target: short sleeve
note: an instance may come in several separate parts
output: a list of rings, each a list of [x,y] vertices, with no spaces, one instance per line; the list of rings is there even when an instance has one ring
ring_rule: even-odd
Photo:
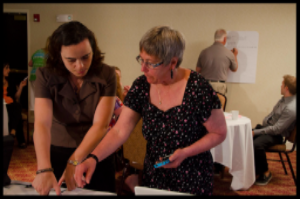
[[[116,85],[117,85],[116,81],[116,77],[114,69],[111,67],[107,67],[107,71],[106,69],[105,72],[103,76],[105,78],[106,82],[106,84],[103,96],[115,96],[116,94]]]
[[[36,72],[36,76],[35,87],[34,92],[35,98],[50,98],[51,100],[51,96],[49,88],[45,85],[47,85],[47,83],[44,71],[43,73],[41,69],[42,68],[37,68]]]
[[[142,114],[142,107],[146,99],[147,101],[149,94],[149,84],[146,83],[146,79],[145,76],[140,76],[134,81],[126,96],[125,97],[124,101],[124,105],[128,107],[136,112],[140,114]]]
[[[200,119],[200,122],[203,123],[207,121],[207,120],[210,116],[213,109],[219,109],[221,108],[221,104],[219,99],[216,93],[213,89],[211,85],[209,84],[207,80],[205,80],[202,76],[198,75],[197,76],[197,85],[198,85],[196,89],[197,91],[197,95],[196,100],[197,98],[196,105],[196,112]]]

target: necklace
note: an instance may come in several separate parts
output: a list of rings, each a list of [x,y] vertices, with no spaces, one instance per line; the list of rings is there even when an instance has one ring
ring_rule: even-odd
[[[162,103],[159,89],[157,89],[159,101],[159,105],[163,104]]]
[[[160,92],[160,90],[157,85],[157,91],[158,95],[159,105],[162,105],[162,102]],[[173,82],[172,80],[171,84],[168,85],[168,90],[167,88],[169,95],[171,91],[171,85],[173,85],[176,81],[174,76]],[[175,70],[176,72],[176,69]]]
[[[162,103],[160,92],[160,89],[157,88],[158,97],[159,101],[159,105],[163,104]],[[169,84],[169,91],[171,87]]]

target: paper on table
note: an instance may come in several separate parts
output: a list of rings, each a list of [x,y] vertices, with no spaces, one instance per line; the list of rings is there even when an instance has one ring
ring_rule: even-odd
[[[63,195],[117,195],[116,193],[104,192],[89,190],[87,189],[77,188],[71,191],[65,191],[62,193],[60,194]]]

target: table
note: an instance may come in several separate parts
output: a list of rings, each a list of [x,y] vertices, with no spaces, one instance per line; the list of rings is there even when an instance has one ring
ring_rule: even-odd
[[[3,195],[39,195],[35,190],[33,187],[26,187],[26,185],[31,185],[31,183],[29,182],[27,182],[12,180],[10,185],[3,187]],[[61,195],[102,195],[117,196],[117,194],[115,193],[106,192],[89,190],[87,189],[77,188],[71,191],[67,191],[67,188],[61,188]],[[49,195],[56,195],[56,193],[53,188],[49,193]]]
[[[253,143],[252,128],[250,119],[244,116],[239,115],[239,118],[236,120],[232,120],[231,113],[225,113],[224,112],[227,128],[227,134],[225,139],[222,143],[211,149],[211,153],[213,157],[214,162],[219,163],[229,168],[229,173],[233,176],[231,186],[231,190],[248,190],[254,183],[256,178],[255,175],[254,158]]]

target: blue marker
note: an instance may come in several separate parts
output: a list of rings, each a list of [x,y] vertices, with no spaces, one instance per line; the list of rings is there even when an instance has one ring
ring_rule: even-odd
[[[158,168],[167,164],[171,162],[169,161],[171,160],[168,159],[164,160],[155,164],[154,167],[157,168]],[[172,155],[168,155],[168,156],[163,157],[166,158]]]

